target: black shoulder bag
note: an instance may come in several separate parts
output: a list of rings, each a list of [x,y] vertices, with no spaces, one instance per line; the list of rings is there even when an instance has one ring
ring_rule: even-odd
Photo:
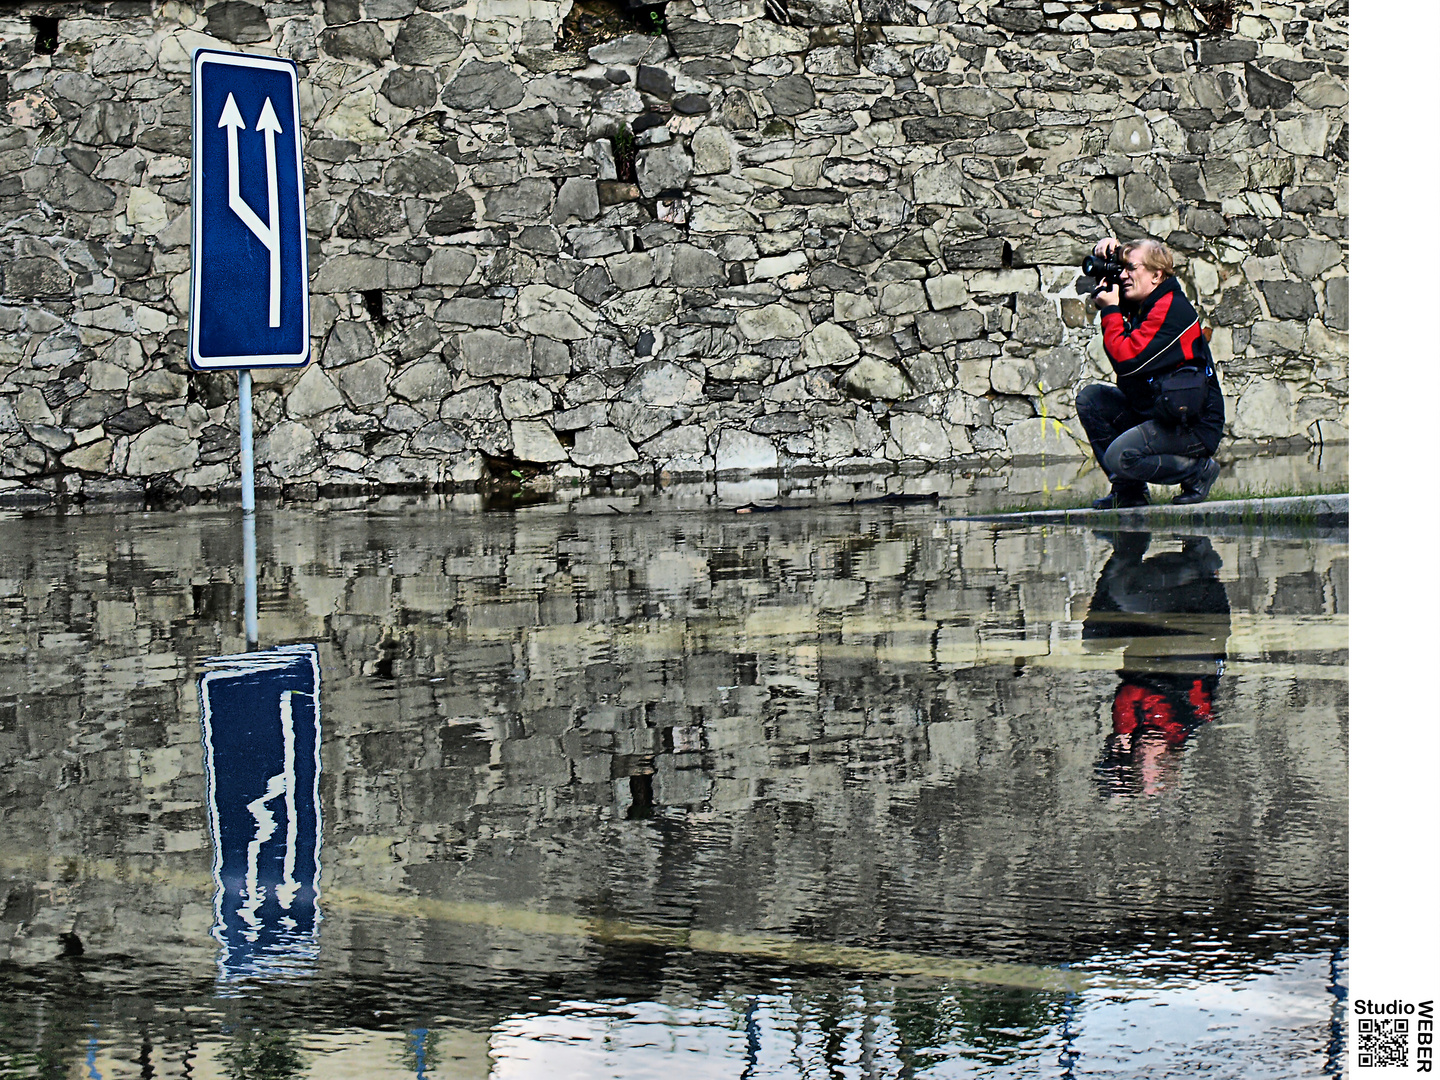
[[[1209,392],[1209,382],[1214,369],[1208,364],[1203,368],[1181,367],[1151,377],[1148,382],[1155,394],[1153,410],[1156,419],[1170,426],[1187,427],[1194,423],[1202,414]]]
[[[1209,390],[1209,380],[1213,374],[1213,367],[1207,363],[1203,368],[1191,367],[1179,367],[1148,377],[1147,382],[1153,394],[1152,412],[1155,418],[1169,427],[1189,427],[1202,414]],[[1157,359],[1180,341],[1183,332],[1150,361]],[[1199,322],[1197,317],[1191,326]]]

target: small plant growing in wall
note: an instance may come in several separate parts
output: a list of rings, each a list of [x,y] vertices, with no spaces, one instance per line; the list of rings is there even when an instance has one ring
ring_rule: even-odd
[[[1207,26],[1214,32],[1230,30],[1238,13],[1239,5],[1237,0],[1197,0],[1194,7],[1204,20]]]
[[[625,182],[635,182],[636,137],[630,125],[621,123],[611,138],[615,161],[617,178]]]

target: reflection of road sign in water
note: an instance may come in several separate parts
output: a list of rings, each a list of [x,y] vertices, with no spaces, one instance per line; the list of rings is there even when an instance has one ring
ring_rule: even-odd
[[[314,645],[293,645],[260,652],[213,658],[199,685],[216,883],[214,935],[221,944],[221,978],[300,973],[318,953],[320,812],[319,791],[320,758],[319,665]]]
[[[296,65],[286,60],[201,49],[193,56],[193,225],[190,359],[196,369],[290,366],[306,362],[309,346],[308,275]]]

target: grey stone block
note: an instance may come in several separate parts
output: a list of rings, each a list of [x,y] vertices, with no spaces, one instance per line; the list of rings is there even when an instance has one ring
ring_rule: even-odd
[[[1145,50],[1137,48],[1103,48],[1096,53],[1095,62],[1097,67],[1120,74],[1131,76],[1148,76],[1152,70]]]
[[[1202,67],[1207,67],[1241,63],[1255,59],[1259,51],[1258,44],[1254,41],[1232,38],[1201,37],[1198,42],[1198,64]]]
[[[1039,11],[1001,5],[991,5],[988,14],[989,21],[1010,30],[1025,33],[1032,33],[1044,30],[1046,26],[1042,15]]]
[[[338,320],[327,338],[323,354],[323,362],[327,368],[337,368],[374,355],[376,351],[376,345],[369,327],[366,323],[347,320]]]
[[[476,264],[477,258],[474,253],[458,248],[441,247],[435,250],[425,264],[422,273],[422,285],[461,285],[468,279]]]
[[[672,107],[677,114],[684,115],[697,115],[709,112],[711,107],[709,98],[706,94],[681,94],[673,99]]]
[[[312,292],[319,293],[413,288],[420,283],[420,268],[412,264],[360,255],[344,255],[333,259],[322,266],[312,281]]]
[[[122,73],[147,71],[155,66],[155,59],[143,45],[138,42],[119,39],[110,42],[96,49],[91,57],[90,70],[96,75],[113,75]],[[269,29],[264,27],[264,39],[270,38]],[[263,11],[260,22],[263,26]]]
[[[519,104],[524,96],[524,85],[507,64],[496,62],[472,61],[465,63],[441,95],[444,103],[456,109],[480,111],[504,110]]]
[[[886,361],[866,356],[846,372],[840,380],[840,387],[851,395],[870,400],[901,400],[910,396],[912,389],[908,379],[900,369]]]
[[[205,11],[206,21],[205,31],[212,36],[237,44],[250,43],[271,40],[271,31],[262,8],[239,0],[228,0],[211,6]]]
[[[414,360],[428,353],[442,340],[435,323],[431,319],[421,318],[409,326],[400,334],[387,343],[387,350],[396,354],[403,360]]]
[[[545,255],[557,255],[561,249],[559,234],[555,228],[545,225],[527,225],[522,227],[512,240],[512,247],[525,251]]]
[[[44,185],[47,201],[57,208],[76,212],[89,213],[110,209],[117,201],[117,194],[106,185],[93,180],[71,166],[58,168]]]
[[[337,236],[348,238],[371,238],[390,235],[402,231],[406,222],[404,206],[401,200],[357,189],[351,196],[347,204],[346,214],[337,228]]]
[[[500,418],[498,387],[491,385],[483,385],[469,388],[446,398],[440,407],[441,418],[453,420],[495,420]]]
[[[321,32],[318,38],[319,47],[331,56],[364,61],[376,65],[390,53],[390,46],[380,26],[373,22],[358,22],[327,29]]]
[[[1058,345],[1063,339],[1064,327],[1051,300],[1039,293],[1017,293],[1016,298],[1016,318],[1013,336],[1023,343],[1038,345]]]
[[[458,192],[440,201],[428,215],[425,224],[425,232],[434,236],[452,235],[473,229],[476,223],[476,207],[473,199],[467,192]]]
[[[533,364],[533,374],[538,377],[543,377],[569,374],[571,370],[571,359],[569,350],[563,342],[544,337],[534,337],[531,341],[531,348]]]
[[[533,222],[549,215],[555,195],[555,189],[551,181],[544,179],[525,178],[512,185],[487,192],[484,197],[484,215],[486,220],[497,222]]]
[[[674,260],[671,271],[671,282],[681,288],[693,288],[716,287],[724,284],[726,279],[723,262],[713,252],[687,244],[674,247]]]
[[[451,425],[438,421],[431,421],[418,429],[412,437],[409,444],[411,451],[418,454],[431,456],[457,454],[463,452],[467,447],[467,440]]]
[[[445,301],[439,306],[435,317],[438,322],[478,327],[491,327],[500,325],[503,319],[504,305],[502,300],[485,298],[457,297]]]
[[[72,431],[82,431],[101,423],[125,408],[125,395],[120,393],[106,393],[88,392],[65,404],[61,422]],[[19,423],[14,418],[13,411],[6,410],[12,423],[4,423],[5,417],[0,416],[0,431],[19,431]]]
[[[143,405],[136,405],[113,414],[104,421],[104,431],[111,436],[123,435],[134,435],[149,428],[158,423],[158,419]]]
[[[134,144],[137,129],[139,125],[139,110],[133,105],[125,102],[107,101],[97,101],[83,110],[75,126],[73,138],[77,142],[91,145],[128,147]]]
[[[916,315],[915,328],[921,342],[928,348],[936,348],[979,337],[983,332],[983,316],[977,311],[957,308],[934,312],[921,312]]]
[[[1039,353],[1033,358],[1038,383],[1047,391],[1073,386],[1082,373],[1084,366],[1084,357],[1072,349],[1062,346]]]
[[[793,75],[778,80],[761,92],[778,116],[795,116],[807,112],[815,106],[816,99],[813,87],[808,79],[800,75]]]
[[[639,456],[630,441],[619,429],[612,427],[594,427],[577,431],[574,447],[569,455],[573,463],[585,467],[615,465],[637,460]]]
[[[554,108],[548,105],[509,113],[506,118],[512,142],[518,146],[550,146],[554,143],[556,114]]]
[[[1005,242],[1001,237],[986,237],[964,239],[947,237],[942,246],[942,258],[947,268],[953,271],[965,269],[998,269],[1003,267]]]
[[[435,103],[438,90],[434,74],[423,68],[411,69],[396,69],[388,73],[380,91],[394,104],[403,108],[426,109]]]
[[[757,116],[746,92],[740,88],[727,91],[723,99],[720,114],[721,120],[730,130],[751,131],[757,127]]]
[[[666,19],[666,35],[671,47],[678,56],[711,56],[724,57],[732,55],[740,35],[740,26],[728,24],[712,24],[681,17],[671,17]]]
[[[693,176],[693,161],[680,144],[673,143],[660,147],[642,150],[636,154],[636,178],[642,194],[648,198],[667,190],[683,188]]]
[[[1258,301],[1248,287],[1242,284],[1225,289],[1222,293],[1220,302],[1211,313],[1211,319],[1216,325],[1227,326],[1247,325],[1260,316],[1260,307]]]
[[[583,177],[569,177],[561,185],[551,217],[552,222],[560,226],[569,220],[590,221],[600,215],[600,205],[595,179]]]
[[[388,20],[405,18],[416,10],[416,0],[364,0],[364,11],[367,18],[381,20]]]
[[[1259,286],[1263,294],[1272,317],[1279,319],[1305,319],[1317,313],[1316,299],[1313,287],[1307,283],[1284,281],[1260,281]]]
[[[466,373],[478,378],[489,378],[499,376],[530,376],[532,369],[531,352],[525,339],[482,328],[459,336],[460,355]]]
[[[1291,83],[1266,73],[1252,64],[1246,64],[1244,68],[1244,79],[1248,98],[1252,107],[1264,109],[1273,109],[1284,108],[1293,100],[1295,89]]]
[[[656,48],[657,42],[655,37],[637,33],[631,33],[596,45],[588,50],[588,57],[597,63],[609,65],[621,64],[628,65],[637,64]]]
[[[337,381],[341,391],[354,408],[361,408],[376,405],[386,400],[388,393],[387,386],[391,368],[389,362],[379,356],[356,362],[340,370]]]
[[[443,155],[426,149],[414,149],[392,159],[385,170],[385,183],[388,190],[418,194],[440,194],[454,191],[457,179],[454,163]]]
[[[1335,206],[1335,195],[1332,189],[1317,185],[1303,185],[1290,188],[1283,192],[1281,202],[1284,210],[1302,214],[1331,209]]]
[[[409,401],[424,401],[439,400],[452,390],[453,380],[445,364],[437,360],[426,359],[415,362],[400,370],[390,384],[395,393]]]
[[[604,266],[590,266],[577,279],[574,286],[576,294],[592,305],[601,305],[621,292],[611,280]]]
[[[1326,325],[1334,329],[1348,331],[1348,277],[1329,279],[1325,284],[1325,310],[1324,321]]]
[[[1144,217],[1168,214],[1174,209],[1174,203],[1150,178],[1139,173],[1120,178],[1122,194],[1121,204],[1125,212],[1136,217]]]
[[[53,259],[41,257],[18,258],[6,264],[0,263],[0,271],[3,275],[3,292],[5,296],[17,299],[29,299],[68,296],[72,288],[71,277],[64,265]]]
[[[435,66],[457,58],[464,47],[461,39],[445,22],[431,15],[420,13],[408,17],[397,32],[392,51],[394,58],[399,64]]]
[[[655,96],[668,99],[674,93],[674,84],[672,76],[662,68],[642,64],[637,68],[636,86],[641,91]]]
[[[901,124],[902,131],[908,141],[918,143],[945,143],[959,139],[974,138],[984,134],[989,128],[983,121],[972,120],[961,117],[946,116],[942,117],[905,119]]]
[[[556,412],[551,421],[553,428],[557,431],[573,431],[603,425],[608,417],[608,405],[602,402],[593,402],[567,410]]]

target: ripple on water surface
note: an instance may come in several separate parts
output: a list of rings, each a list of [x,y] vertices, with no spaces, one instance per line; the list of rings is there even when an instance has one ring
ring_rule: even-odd
[[[213,824],[196,688],[208,658],[242,653],[237,524],[222,512],[0,520],[0,747],[8,786],[0,799],[0,1068],[16,1075],[93,1074],[459,1076],[1083,1076],[1313,1076],[1338,1072],[1332,1010],[1343,987],[1346,901],[1347,549],[1343,536],[1221,532],[1192,536],[999,527],[948,518],[945,506],[874,506],[762,515],[572,513],[553,506],[494,515],[441,506],[390,513],[269,511],[259,517],[261,643],[313,642],[320,673],[319,922],[313,950],[276,975],[217,984]],[[287,817],[278,798],[267,806],[279,844]]]

